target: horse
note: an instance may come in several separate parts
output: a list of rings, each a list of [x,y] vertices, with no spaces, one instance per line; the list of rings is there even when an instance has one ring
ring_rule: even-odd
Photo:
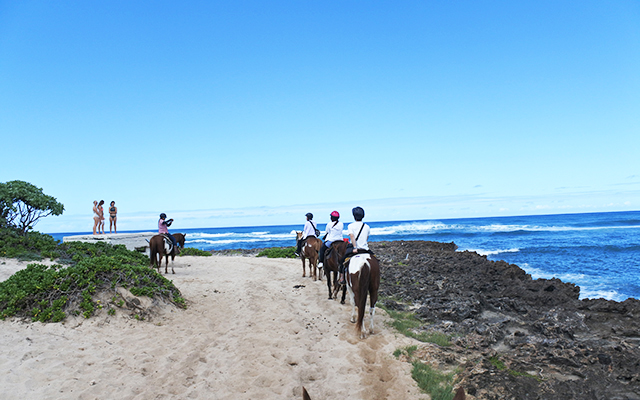
[[[378,260],[371,254],[359,254],[352,257],[349,264],[349,269],[346,281],[352,307],[351,322],[356,322],[356,332],[362,340],[366,337],[366,331],[364,323],[364,317],[368,292],[370,299],[370,328],[369,333],[373,333],[374,327],[374,323],[375,305],[377,301],[380,281],[380,269]],[[358,308],[357,321],[355,310],[356,306]]]
[[[309,258],[309,263],[310,275],[314,281],[318,279],[317,275],[318,255],[320,249],[322,244],[321,240],[313,236],[307,237],[305,245],[302,248],[300,256],[302,261],[303,273],[303,277],[307,276],[306,275],[306,271],[305,260]],[[300,240],[302,236],[302,232],[296,232],[297,240]],[[322,280],[321,274],[318,274],[320,280]]]
[[[338,279],[340,261],[343,259],[347,248],[347,243],[343,241],[337,241],[332,243],[330,248],[326,251],[325,260],[323,266],[324,272],[327,278],[327,283],[329,296],[329,300],[337,299],[337,295],[341,287],[342,289],[342,297],[341,304],[345,304],[346,288],[344,285],[339,285],[337,281]],[[333,272],[333,280],[331,277],[331,272]],[[332,292],[332,282],[334,287]]]
[[[181,248],[184,248],[185,240],[185,234],[177,233],[173,235],[178,245],[172,248],[171,252],[168,252],[168,245],[165,241],[165,237],[161,234],[153,236],[149,241],[151,267],[156,266],[159,274],[163,255],[166,257],[165,270],[166,275],[168,272],[168,268],[169,256],[171,256],[172,264],[172,273],[175,274],[173,263],[175,256],[179,253]]]

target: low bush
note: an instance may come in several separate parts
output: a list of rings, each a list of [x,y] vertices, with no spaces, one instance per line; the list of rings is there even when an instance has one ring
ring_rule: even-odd
[[[34,321],[49,322],[60,322],[68,315],[83,315],[86,319],[103,306],[93,299],[97,292],[111,290],[121,287],[127,288],[133,295],[161,298],[180,307],[186,307],[185,301],[173,283],[149,267],[149,259],[143,254],[128,250],[122,245],[112,246],[104,242],[92,243],[74,242],[59,244],[48,235],[43,235],[36,232],[29,232],[26,237],[34,240],[21,241],[9,235],[19,251],[10,254],[15,257],[38,260],[38,254],[48,257],[55,255],[70,265],[55,265],[50,266],[34,263],[17,272],[4,282],[0,282],[0,319],[16,316],[30,318]],[[6,251],[6,244],[2,247]]]
[[[203,256],[207,257],[212,255],[211,252],[206,251],[195,248],[190,247],[186,247],[181,250],[179,256]]]
[[[295,247],[283,247],[279,248],[275,246],[274,248],[270,248],[263,250],[257,255],[258,257],[277,258],[296,258],[295,251]]]

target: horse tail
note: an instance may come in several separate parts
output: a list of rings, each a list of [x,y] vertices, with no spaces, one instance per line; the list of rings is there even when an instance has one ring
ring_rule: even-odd
[[[371,278],[371,274],[369,260],[362,260],[363,265],[360,271],[359,278],[358,297],[358,301],[356,305],[358,309],[358,315],[356,325],[356,329],[359,337],[362,337],[363,332],[362,331],[363,324],[367,299],[367,294],[369,290],[369,285]]]
[[[150,264],[152,268],[156,266],[157,260],[156,261],[157,256],[157,252],[155,244],[155,242],[152,237],[152,239],[149,243],[150,257]]]
[[[302,390],[303,388],[303,400],[311,400],[311,399],[308,393],[304,387],[303,385]]]

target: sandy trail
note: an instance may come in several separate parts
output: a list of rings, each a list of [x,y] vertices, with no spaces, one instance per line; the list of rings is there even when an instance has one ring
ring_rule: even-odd
[[[385,325],[386,315],[379,309],[376,316],[376,333],[364,340],[358,340],[350,321],[350,306],[327,300],[326,281],[314,282],[309,278],[302,278],[300,260],[213,256],[209,257],[178,257],[175,263],[176,274],[168,276],[181,290],[189,305],[188,309],[182,310],[169,306],[155,308],[155,312],[146,322],[133,319],[124,311],[110,317],[104,311],[88,320],[74,319],[62,324],[24,323],[16,320],[0,322],[3,349],[0,361],[0,385],[5,399],[32,399],[55,398],[94,399],[301,399],[301,386],[306,387],[313,399],[424,399],[410,375],[410,364],[394,359],[393,350],[415,343],[411,339],[398,335]],[[13,260],[1,259],[0,278],[5,279],[15,270],[25,266]]]

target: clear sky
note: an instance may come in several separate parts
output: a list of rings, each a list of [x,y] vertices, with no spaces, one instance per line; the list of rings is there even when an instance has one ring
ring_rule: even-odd
[[[120,229],[155,229],[159,212],[167,212],[178,228],[304,223],[304,213],[312,211],[324,223],[333,208],[347,214],[353,206],[364,206],[369,221],[640,210],[640,1],[299,1],[0,1],[0,183],[16,179],[31,182],[66,205],[64,216],[45,218],[35,229],[46,232],[91,231],[93,200],[117,201]]]

